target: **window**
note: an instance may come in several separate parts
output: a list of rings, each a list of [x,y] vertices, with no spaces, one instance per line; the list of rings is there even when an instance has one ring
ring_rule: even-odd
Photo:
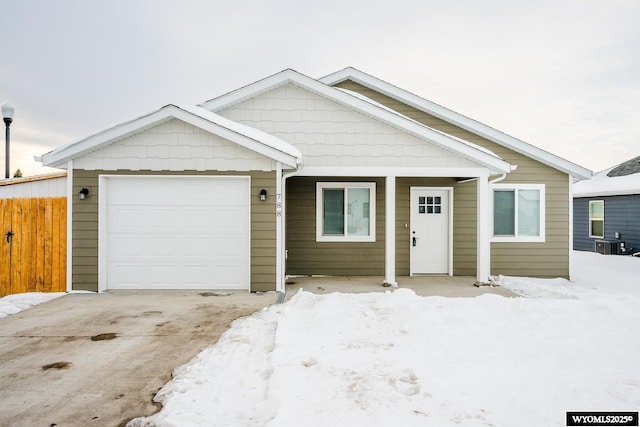
[[[507,184],[495,184],[493,188],[493,236],[492,241],[499,242],[515,241],[520,242],[543,242],[545,238],[545,185],[537,184],[528,185],[522,184],[513,185]]]
[[[344,241],[371,242],[375,241],[375,196],[376,190],[375,183],[340,183],[327,182],[317,183],[316,214],[316,233],[317,241],[329,241],[333,242]]]
[[[589,233],[590,237],[597,238],[604,238],[604,200],[594,200],[589,202]]]

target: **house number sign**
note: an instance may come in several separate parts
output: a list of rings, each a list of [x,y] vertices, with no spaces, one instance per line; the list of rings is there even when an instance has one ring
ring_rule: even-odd
[[[281,217],[282,211],[281,194],[278,193],[276,196],[276,215],[277,217]]]

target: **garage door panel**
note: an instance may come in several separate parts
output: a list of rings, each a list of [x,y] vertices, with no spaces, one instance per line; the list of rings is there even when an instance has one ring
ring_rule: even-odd
[[[213,247],[211,244],[210,240],[205,237],[189,237],[180,239],[176,242],[177,256],[186,260],[195,260],[210,259],[214,254]]]
[[[109,218],[108,226],[111,232],[131,232],[140,228],[144,222],[145,214],[142,208],[138,208],[115,206],[111,206],[108,210],[108,220]]]
[[[221,208],[215,214],[215,233],[236,235],[240,233],[242,228],[241,223],[248,221],[249,215],[248,208]],[[235,217],[242,221],[234,221]]]
[[[231,177],[206,179],[174,178],[128,178],[108,179],[107,223],[107,287],[113,289],[249,289],[250,281],[250,179]]]
[[[176,287],[178,280],[178,274],[179,266],[175,264],[158,264],[150,263],[147,267],[148,274],[147,275],[147,286],[151,288],[158,287],[164,288],[167,286],[171,286]],[[143,283],[146,281],[143,278]]]

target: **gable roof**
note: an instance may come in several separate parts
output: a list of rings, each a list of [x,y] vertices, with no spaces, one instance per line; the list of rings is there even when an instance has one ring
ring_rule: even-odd
[[[335,85],[346,80],[350,80],[408,105],[496,143],[570,175],[578,179],[589,179],[593,173],[589,170],[504,133],[432,102],[418,96],[412,93],[351,67],[348,67],[318,80],[323,83],[329,85]]]
[[[633,174],[640,173],[640,156],[624,162],[612,168],[606,175],[610,177],[624,176]]]
[[[627,195],[640,194],[640,156],[597,173],[592,179],[579,182],[573,185],[573,198],[604,196]]]
[[[273,75],[203,103],[199,106],[212,111],[216,112],[268,91],[287,84],[293,84],[327,98],[420,138],[425,139],[439,147],[443,148],[490,168],[495,173],[507,173],[516,168],[512,165],[493,153],[477,145],[436,130],[415,121],[394,111],[354,95],[311,78],[291,69],[287,69]]]
[[[230,141],[279,162],[294,169],[302,160],[301,152],[290,144],[274,136],[242,124],[230,120],[197,106],[178,106],[170,104],[155,111],[125,122],[115,125],[83,139],[55,149],[36,159],[46,166],[65,168],[67,161],[80,157],[135,134],[173,119],[180,120]]]

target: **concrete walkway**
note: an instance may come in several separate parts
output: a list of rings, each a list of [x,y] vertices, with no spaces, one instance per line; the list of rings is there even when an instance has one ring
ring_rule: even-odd
[[[275,302],[276,294],[233,293],[227,296],[215,296],[201,292],[148,291],[144,292],[118,292],[98,294],[70,294],[0,320],[0,426],[121,426],[134,417],[151,415],[160,409],[152,403],[153,396],[170,378],[174,368],[189,361],[204,348],[215,343],[236,318],[248,315]]]
[[[488,293],[500,295],[506,297],[517,297],[517,295],[505,288],[489,286],[474,287],[476,278],[468,276],[411,276],[411,277],[397,277],[399,288],[407,288],[413,290],[417,295],[424,296],[467,297],[473,297]],[[319,276],[300,276],[291,278],[287,281],[286,290],[286,300],[289,300],[299,289],[320,294],[335,292],[352,293],[381,292],[392,291],[396,288],[382,286],[384,277],[372,276],[329,276],[325,277]]]

